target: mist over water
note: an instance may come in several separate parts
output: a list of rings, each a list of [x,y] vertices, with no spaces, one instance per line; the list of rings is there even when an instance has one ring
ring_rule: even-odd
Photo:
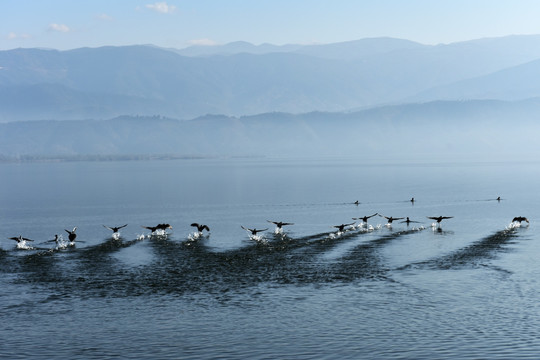
[[[534,358],[540,350],[537,343],[540,321],[537,303],[540,288],[537,263],[540,247],[535,227],[540,215],[536,185],[540,177],[538,163],[487,163],[407,164],[375,163],[349,159],[311,160],[230,159],[139,162],[1,164],[0,213],[3,225],[0,246],[0,319],[3,325],[0,355],[7,358],[141,357],[164,358],[434,358]],[[391,222],[380,216],[369,217],[367,224],[351,219],[375,214],[409,218],[417,223]],[[34,241],[31,248],[20,249],[9,237],[21,235]],[[165,223],[173,228],[153,233],[142,227]],[[67,231],[77,226],[75,244],[67,244]],[[531,224],[510,224],[514,216],[527,216]],[[190,223],[208,224],[210,231],[199,234]],[[434,227],[428,216],[452,216]],[[117,226],[129,224],[116,235],[102,225]],[[279,230],[269,220],[295,223]],[[269,229],[252,235],[241,228]],[[342,230],[335,226],[353,223]],[[49,241],[60,234],[58,243]],[[516,189],[516,178],[523,185]]]

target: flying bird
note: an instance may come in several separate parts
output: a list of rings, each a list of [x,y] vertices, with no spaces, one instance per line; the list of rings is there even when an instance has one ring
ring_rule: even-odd
[[[380,216],[387,219],[388,220],[388,224],[393,224],[391,223],[395,220],[399,220],[404,219],[404,217],[396,218],[384,216],[379,214],[379,216]]]
[[[520,216],[516,217],[514,217],[512,221],[513,222],[519,222],[521,224],[522,221],[527,221],[525,222],[529,223],[529,221],[526,217]]]
[[[333,226],[334,228],[338,228],[338,230],[339,232],[343,232],[346,226],[349,226],[354,225],[354,221],[353,223],[337,225]]]
[[[380,215],[377,213],[374,214],[369,216],[365,216],[356,218],[351,218],[354,220],[362,220],[366,224],[368,219],[377,215]]]
[[[400,223],[406,223],[408,225],[411,223],[420,223],[417,221],[413,221],[408,218],[410,217],[407,217],[406,220],[405,220]]]
[[[264,229],[255,229],[257,228],[251,229],[247,228],[243,226],[241,226],[241,228],[247,231],[251,232],[252,235],[256,236],[258,232],[260,232],[268,230],[268,228]]]
[[[290,225],[294,225],[294,223],[279,222],[267,220],[267,222],[275,224],[278,229],[282,229],[283,226]]]
[[[199,233],[202,233],[204,229],[205,230],[210,231],[210,229],[207,225],[195,223],[193,223],[189,226],[196,227]]]
[[[426,217],[429,219],[436,220],[436,221],[440,227],[440,225],[442,220],[447,219],[453,218],[453,216],[440,216],[438,217]]]
[[[55,234],[55,238],[51,240],[46,241],[49,242],[54,242],[58,244],[60,240],[59,237],[59,235],[57,234]]]
[[[111,227],[104,225],[103,226],[108,229],[112,231],[114,232],[112,233],[118,233],[119,229],[123,228],[127,226],[127,224],[124,225],[116,227]]]
[[[74,227],[71,231],[66,229],[65,230],[69,235],[68,234],[68,238],[70,242],[74,242],[77,236],[76,231],[77,227]]]
[[[9,239],[17,241],[17,243],[21,243],[23,241],[35,241],[27,238],[22,237],[22,235],[17,236],[19,237],[10,237]]]
[[[157,230],[161,230],[172,229],[172,226],[168,224],[159,224],[155,226],[143,226],[141,227],[147,229],[152,231],[150,232],[154,232]]]
[[[441,216],[437,217],[426,217],[433,220],[435,220],[438,222],[436,223],[440,223],[442,220],[447,219],[453,218],[453,216]]]

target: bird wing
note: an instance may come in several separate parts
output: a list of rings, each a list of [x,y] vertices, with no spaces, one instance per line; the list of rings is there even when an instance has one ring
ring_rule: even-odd
[[[70,234],[72,233],[72,231],[65,229],[66,232]]]
[[[429,219],[436,220],[440,219],[437,217],[426,217]]]
[[[368,218],[368,219],[377,215],[379,214],[377,213],[374,214],[369,216],[365,217]]]
[[[206,225],[205,224],[202,228],[203,230],[206,229],[208,231],[210,231],[210,228]]]
[[[104,225],[103,224],[104,227],[112,231],[114,231],[114,229],[108,226]]]
[[[384,216],[380,214],[376,214],[379,215],[381,217],[385,218],[389,220],[390,218],[391,217]]]
[[[19,237],[10,237],[9,239],[17,241],[19,240]]]
[[[27,238],[25,238],[23,237],[22,239],[26,241],[33,241],[31,242],[35,241]]]
[[[117,228],[120,229],[125,227],[129,224],[124,224],[126,225],[123,225]]]
[[[444,216],[440,218],[444,219],[449,219],[454,217],[452,216]]]
[[[198,223],[193,223],[189,226],[196,227],[200,226],[199,225]]]

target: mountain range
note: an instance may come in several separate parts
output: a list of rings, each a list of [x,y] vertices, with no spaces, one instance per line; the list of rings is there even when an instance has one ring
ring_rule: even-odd
[[[0,160],[9,161],[68,159],[128,159],[234,157],[354,157],[370,161],[453,161],[534,160],[539,157],[535,139],[538,128],[537,115],[540,111],[540,99],[509,102],[494,100],[444,101],[386,106],[346,113],[315,112],[302,114],[272,113],[238,117],[219,115],[208,115],[190,120],[180,120],[157,116],[122,116],[106,120],[49,120],[0,123]]]
[[[209,114],[237,117],[273,112],[284,112],[296,114],[315,112],[351,112],[380,106],[441,100],[486,100],[517,101],[540,96],[540,86],[534,80],[540,72],[540,36],[528,35],[483,39],[449,44],[427,45],[401,39],[377,38],[322,45],[255,45],[239,42],[218,46],[197,46],[184,49],[164,49],[149,45],[117,47],[85,48],[63,51],[44,49],[17,49],[0,51],[0,122],[27,120],[63,120],[108,119],[120,116],[161,116],[178,119],[191,119]]]

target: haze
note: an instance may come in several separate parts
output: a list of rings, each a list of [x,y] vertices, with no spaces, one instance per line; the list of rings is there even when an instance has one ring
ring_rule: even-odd
[[[0,154],[5,161],[59,158],[99,158],[261,156],[357,156],[366,159],[428,159],[432,161],[475,158],[482,160],[537,158],[533,134],[538,130],[536,115],[540,109],[540,85],[533,81],[540,72],[540,4],[534,1],[339,1],[300,1],[220,2],[198,1],[166,2],[127,1],[74,3],[69,1],[5,1],[0,6],[4,18],[0,25],[0,106]]]

